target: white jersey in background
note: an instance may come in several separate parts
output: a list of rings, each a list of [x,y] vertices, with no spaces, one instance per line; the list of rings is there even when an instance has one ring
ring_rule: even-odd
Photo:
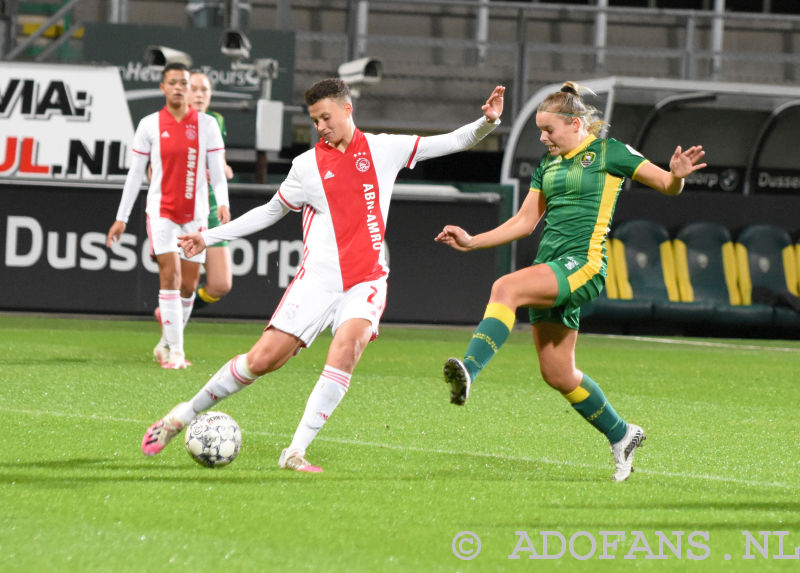
[[[144,117],[137,127],[132,145],[132,162],[125,184],[116,219],[127,223],[149,161],[152,170],[148,191],[146,212],[149,217],[166,218],[178,224],[199,220],[207,220],[209,212],[208,187],[206,168],[210,170],[218,205],[228,206],[227,182],[224,173],[224,145],[218,124],[213,117],[190,108],[185,117],[179,123],[164,107],[160,111]]]

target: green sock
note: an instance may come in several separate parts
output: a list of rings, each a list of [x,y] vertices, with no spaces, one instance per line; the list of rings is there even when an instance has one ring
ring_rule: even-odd
[[[579,413],[591,424],[608,438],[611,443],[615,443],[624,437],[627,429],[627,425],[608,402],[599,386],[590,378],[584,374],[583,380],[576,389],[564,395],[575,410]]]
[[[483,319],[478,325],[466,350],[463,362],[473,381],[507,339],[515,320],[515,312],[505,305],[498,303],[488,303]]]

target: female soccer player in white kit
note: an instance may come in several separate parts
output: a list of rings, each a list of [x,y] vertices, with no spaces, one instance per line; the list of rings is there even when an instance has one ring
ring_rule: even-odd
[[[153,352],[163,368],[174,369],[186,368],[190,363],[185,360],[183,331],[191,313],[200,273],[200,265],[205,262],[205,253],[180,260],[177,235],[207,228],[209,211],[207,168],[216,194],[219,219],[224,222],[230,220],[227,182],[224,171],[224,143],[216,119],[190,108],[188,100],[190,74],[186,65],[173,63],[164,67],[160,88],[167,102],[161,110],[143,118],[137,127],[132,145],[132,159],[115,220],[107,233],[107,247],[111,247],[123,234],[143,181],[148,163],[152,170],[147,197],[146,215],[148,236],[159,267],[159,307],[164,345],[160,340]]]
[[[388,268],[385,261],[384,236],[394,181],[401,168],[413,168],[418,161],[465,150],[481,140],[500,123],[505,87],[496,87],[482,108],[483,117],[448,134],[427,137],[363,133],[354,125],[352,103],[347,85],[340,79],[325,79],[312,86],[305,94],[305,102],[322,141],[295,159],[287,177],[270,201],[223,226],[179,237],[186,256],[194,257],[210,243],[238,238],[269,227],[290,211],[302,212],[304,252],[300,267],[259,340],[247,353],[235,357],[222,367],[190,401],[178,404],[167,415],[150,426],[143,437],[142,450],[147,455],[155,455],[198,414],[254,382],[259,376],[278,369],[302,348],[310,345],[319,333],[330,325],[334,334],[323,371],[312,392],[291,444],[281,454],[279,464],[281,468],[309,472],[322,471],[305,460],[306,449],[349,389],[351,376],[367,343],[376,337],[386,298]]]

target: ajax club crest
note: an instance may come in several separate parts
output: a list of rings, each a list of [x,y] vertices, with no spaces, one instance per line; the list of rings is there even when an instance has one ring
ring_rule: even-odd
[[[370,160],[366,156],[366,152],[359,152],[354,154],[355,160],[355,166],[358,171],[362,173],[366,172],[370,169],[371,165]]]

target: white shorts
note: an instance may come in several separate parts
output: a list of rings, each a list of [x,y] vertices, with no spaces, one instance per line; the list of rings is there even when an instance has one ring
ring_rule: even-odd
[[[340,325],[350,319],[361,318],[371,321],[374,339],[378,334],[379,322],[385,308],[387,292],[387,276],[375,280],[357,284],[345,292],[329,290],[318,281],[305,276],[301,279],[294,279],[287,289],[270,321],[269,326],[298,337],[308,347],[325,328],[331,326],[334,334]]]
[[[150,241],[152,255],[160,255],[165,253],[174,252],[179,253],[181,259],[204,264],[206,259],[206,251],[187,259],[178,245],[178,236],[183,234],[202,231],[207,227],[207,221],[195,220],[182,225],[176,223],[169,219],[161,217],[152,217],[148,215],[146,219],[148,236]]]

